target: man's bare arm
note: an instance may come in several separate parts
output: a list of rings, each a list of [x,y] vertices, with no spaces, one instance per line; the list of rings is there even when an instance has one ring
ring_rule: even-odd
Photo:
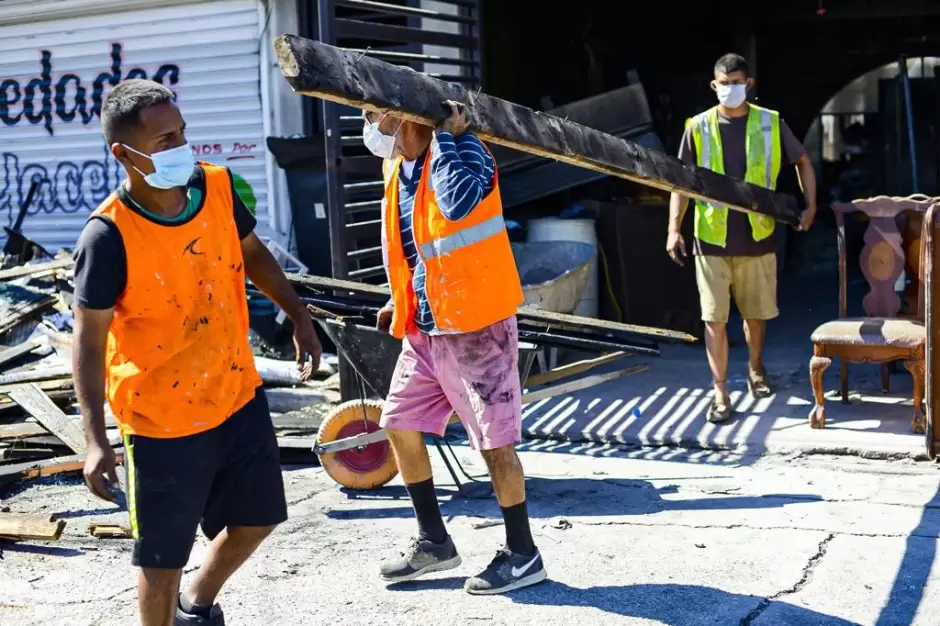
[[[105,480],[109,479],[116,486],[117,480],[115,469],[115,457],[107,438],[104,415],[107,335],[113,315],[113,309],[94,310],[76,306],[74,310],[75,320],[73,339],[73,377],[77,395],[81,409],[88,448],[84,473],[89,489],[96,495],[107,500],[113,500],[113,496],[108,492]]]
[[[681,231],[681,224],[688,207],[689,202],[689,198],[679,193],[674,192],[670,194],[669,215],[669,232],[677,233]]]
[[[668,225],[666,249],[671,259],[680,266],[684,265],[683,259],[687,256],[687,252],[684,240],[681,234],[681,224],[688,206],[689,201],[688,197],[678,193],[673,192],[670,197],[669,221]]]
[[[815,171],[812,161],[806,153],[797,159],[795,165],[797,172],[800,186],[804,196],[806,207],[801,216],[800,230],[804,231],[809,229],[813,222],[817,211],[816,200],[817,187]]]
[[[247,276],[259,289],[284,311],[294,324],[294,340],[298,367],[301,371],[301,380],[307,380],[318,367],[322,349],[310,316],[297,294],[287,279],[282,269],[270,251],[255,234],[251,233],[240,242]],[[310,363],[305,361],[309,355]]]
[[[289,318],[296,323],[298,319],[309,317],[303,304],[288,281],[282,269],[270,251],[255,234],[251,233],[242,240],[241,244],[246,273],[252,283],[282,309]]]
[[[108,332],[113,315],[113,309],[101,310],[91,310],[75,306],[75,325],[73,343],[73,374],[77,395],[82,411],[87,442],[90,444],[96,441],[107,441],[103,408],[105,400],[105,352]]]

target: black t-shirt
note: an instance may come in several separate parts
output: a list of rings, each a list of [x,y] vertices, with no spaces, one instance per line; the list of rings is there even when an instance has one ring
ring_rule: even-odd
[[[124,242],[119,230],[107,217],[93,216],[84,226],[73,254],[75,281],[74,299],[76,304],[86,309],[103,310],[114,307],[126,287],[127,279],[127,263]],[[200,204],[190,219],[180,223],[164,224],[141,212],[137,206],[128,196],[122,184],[116,193],[126,208],[149,220],[168,228],[180,226],[188,222],[202,210],[206,195],[205,175],[201,167],[197,166],[189,183],[190,187],[201,194]],[[257,221],[237,194],[233,183],[232,192],[234,217],[239,238],[243,239],[254,231]]]

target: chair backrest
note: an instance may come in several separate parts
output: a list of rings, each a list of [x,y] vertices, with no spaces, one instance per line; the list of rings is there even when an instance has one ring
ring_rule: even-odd
[[[839,278],[839,315],[844,318],[847,314],[847,266],[845,236],[845,215],[855,212],[863,213],[869,218],[860,259],[860,265],[870,289],[863,299],[863,307],[866,315],[872,317],[896,317],[901,309],[901,301],[893,287],[904,270],[911,244],[915,253],[922,248],[915,239],[905,242],[897,224],[897,216],[906,212],[922,214],[937,200],[921,194],[905,197],[877,196],[845,203],[833,203],[831,207],[835,213],[838,232]],[[917,306],[917,318],[922,319],[922,303]]]

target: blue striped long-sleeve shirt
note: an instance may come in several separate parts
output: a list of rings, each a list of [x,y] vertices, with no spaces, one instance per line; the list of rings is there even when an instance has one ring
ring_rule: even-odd
[[[479,139],[471,133],[465,133],[455,138],[451,133],[439,132],[432,141],[430,167],[430,185],[441,211],[448,220],[455,221],[465,218],[494,187],[495,161]],[[423,155],[414,162],[413,170],[408,174],[404,164],[399,174],[399,214],[404,253],[413,275],[413,285],[418,301],[415,322],[419,330],[427,334],[435,334],[436,327],[425,291],[425,268],[416,248],[412,231],[412,216],[415,197],[421,177],[425,159]]]

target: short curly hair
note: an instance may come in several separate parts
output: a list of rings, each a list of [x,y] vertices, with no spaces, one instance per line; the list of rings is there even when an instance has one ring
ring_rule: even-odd
[[[102,132],[108,145],[124,141],[128,133],[140,124],[140,113],[145,109],[175,100],[175,95],[171,90],[159,83],[148,79],[130,79],[121,82],[111,90],[103,103],[101,113]]]

